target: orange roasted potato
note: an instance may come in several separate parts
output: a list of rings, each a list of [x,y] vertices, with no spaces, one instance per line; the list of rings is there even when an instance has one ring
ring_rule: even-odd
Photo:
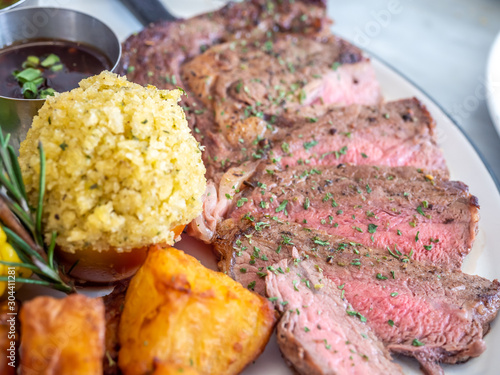
[[[38,297],[31,301],[24,304],[20,314],[21,330],[20,363],[21,375],[49,374],[54,375],[103,375],[102,363],[104,354],[105,325],[104,320],[104,305],[101,299],[95,299],[80,295],[71,295],[63,299],[57,299],[50,297]]]
[[[180,375],[178,374],[187,375],[201,375],[207,372],[201,372],[194,368],[189,365],[182,365],[175,363],[169,362],[171,363],[155,363],[154,367],[154,371],[151,375]]]
[[[123,375],[172,374],[180,369],[186,373],[203,375],[214,374],[238,374],[263,351],[272,332],[275,322],[274,311],[268,300],[249,291],[226,275],[206,268],[196,259],[178,250],[172,248],[164,249],[152,247],[144,264],[131,281],[125,300],[125,304],[119,327],[119,338],[121,346],[118,362]]]

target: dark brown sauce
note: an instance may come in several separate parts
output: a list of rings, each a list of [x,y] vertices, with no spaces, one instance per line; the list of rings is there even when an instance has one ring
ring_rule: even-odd
[[[64,69],[55,72],[49,69],[42,69],[42,76],[46,79],[43,86],[52,88],[57,92],[63,92],[68,91],[77,87],[80,80],[98,74],[104,70],[109,70],[111,67],[111,63],[103,53],[92,47],[79,43],[61,40],[31,40],[23,43],[12,45],[0,50],[0,96],[15,98],[24,98],[20,84],[13,75],[14,71],[22,70],[22,65],[29,56],[37,56],[41,60],[51,54],[57,55],[60,59]]]

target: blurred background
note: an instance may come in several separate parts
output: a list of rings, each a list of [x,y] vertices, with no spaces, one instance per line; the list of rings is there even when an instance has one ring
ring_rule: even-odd
[[[416,84],[444,108],[469,137],[489,164],[494,174],[500,181],[500,139],[488,110],[486,95],[493,91],[487,80],[487,65],[490,51],[500,29],[500,1],[492,0],[328,0],[328,10],[330,17],[334,19],[333,31],[389,64]],[[121,40],[125,39],[132,29],[138,31],[143,27],[118,0],[26,0],[25,6],[36,5],[68,7],[90,13],[108,24],[118,35]],[[162,0],[171,13],[179,17],[187,17],[221,7],[226,1],[216,0]],[[500,98],[500,78],[496,89]],[[497,72],[500,77],[500,60],[499,56]],[[500,130],[500,119],[496,118],[499,125]],[[498,51],[500,56],[500,40]]]

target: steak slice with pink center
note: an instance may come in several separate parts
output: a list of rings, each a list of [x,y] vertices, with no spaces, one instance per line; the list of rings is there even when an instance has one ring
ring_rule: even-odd
[[[197,227],[190,233],[206,233],[197,237],[209,243],[216,223],[225,218],[228,202],[226,195],[233,196],[242,179],[249,179],[259,161],[274,165],[278,168],[283,169],[308,166],[312,174],[321,167],[336,166],[347,163],[355,165],[408,166],[436,171],[444,177],[449,176],[442,153],[435,141],[434,122],[425,108],[415,99],[408,99],[373,107],[353,106],[332,110],[323,116],[300,121],[289,128],[279,128],[271,138],[256,138],[252,144],[252,159],[236,159],[236,165],[217,178],[214,185],[216,195],[212,194],[210,199],[215,201],[210,207],[216,207],[211,211],[205,211],[197,221]],[[224,148],[219,144],[207,147],[208,150],[218,150],[220,166],[226,166],[231,157],[229,153],[219,153]],[[439,251],[435,251],[427,257],[434,259],[439,257]],[[468,251],[462,251],[459,246],[459,253],[464,256]],[[418,230],[410,230],[415,237]],[[395,223],[398,219],[394,217],[390,220]],[[227,186],[236,188],[228,191]],[[276,169],[269,165],[266,169]],[[384,205],[378,209],[384,211]],[[434,244],[425,244],[428,248]],[[460,261],[453,266],[459,266]]]
[[[221,259],[219,268],[244,285],[262,294],[265,290],[265,277],[270,273],[287,273],[286,269],[275,268],[274,264],[284,259],[295,264],[308,260],[321,269],[325,277],[334,283],[351,307],[348,314],[366,318],[369,326],[391,351],[415,357],[429,373],[438,373],[437,363],[458,363],[480,355],[485,349],[484,337],[500,306],[500,285],[496,279],[492,282],[483,278],[424,264],[406,257],[366,247],[343,238],[308,229],[293,223],[280,223],[267,219],[256,221],[247,220],[236,222],[230,219],[219,225],[215,248]],[[315,288],[309,283],[301,280],[300,287]]]
[[[333,109],[324,115],[306,118],[306,124],[292,128],[270,152],[271,158],[284,167],[308,164],[309,166],[326,165],[336,165],[343,163],[362,165],[411,166],[429,169],[447,171],[445,160],[436,140],[435,123],[423,104],[414,98],[385,103],[379,106],[352,106],[344,108]]]
[[[295,222],[312,229],[320,229],[330,234],[345,237],[350,241],[385,250],[387,254],[403,256],[447,268],[459,269],[465,256],[469,253],[475,238],[479,216],[477,199],[469,194],[467,186],[462,183],[443,179],[437,174],[430,173],[410,167],[383,167],[340,165],[332,168],[327,166],[290,168],[283,171],[262,164],[256,173],[246,183],[247,187],[234,197],[229,216],[236,220],[248,216]]]
[[[269,273],[266,279],[267,294],[274,303],[277,309],[283,313],[277,327],[277,338],[280,349],[286,359],[299,374],[311,375],[374,374],[402,374],[401,368],[392,362],[388,352],[369,327],[356,316],[348,315],[348,304],[341,296],[341,290],[323,275],[321,270],[308,260],[295,265],[283,260],[273,267],[290,270],[285,273]],[[313,287],[307,288],[303,280],[307,280]]]

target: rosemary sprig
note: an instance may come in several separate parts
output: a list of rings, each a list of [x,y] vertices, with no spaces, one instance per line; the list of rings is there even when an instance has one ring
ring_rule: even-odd
[[[53,231],[50,244],[46,245],[43,239],[43,227],[42,223],[43,201],[45,190],[45,168],[46,164],[45,155],[42,144],[38,145],[40,160],[39,196],[37,207],[30,207],[15,150],[9,144],[10,134],[5,137],[0,129],[0,214],[1,226],[7,236],[7,240],[15,250],[22,263],[16,263],[0,261],[0,263],[9,266],[23,267],[32,270],[40,279],[32,279],[17,277],[16,282],[44,285],[68,293],[75,292],[74,285],[65,281],[66,277],[59,272],[57,264],[54,258],[54,251],[57,234]],[[0,276],[0,281],[8,281],[8,276]]]

